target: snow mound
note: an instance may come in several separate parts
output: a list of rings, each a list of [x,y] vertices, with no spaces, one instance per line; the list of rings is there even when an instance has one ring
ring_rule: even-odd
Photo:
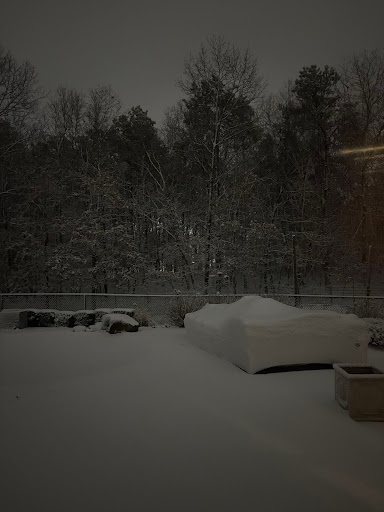
[[[366,323],[353,315],[321,310],[305,310],[286,305],[271,299],[254,296],[247,296],[231,304],[208,304],[198,311],[185,315],[185,326],[188,339],[195,345],[229,361],[249,373],[255,373],[264,369],[276,366],[313,363],[330,364],[339,362],[362,363],[366,361],[367,348],[370,337]]]

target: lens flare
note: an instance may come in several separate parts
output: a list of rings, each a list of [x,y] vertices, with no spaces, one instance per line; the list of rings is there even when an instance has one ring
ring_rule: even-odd
[[[340,150],[340,154],[345,155],[359,153],[369,153],[371,152],[384,150],[384,145],[383,145],[378,146],[365,147],[346,149]]]

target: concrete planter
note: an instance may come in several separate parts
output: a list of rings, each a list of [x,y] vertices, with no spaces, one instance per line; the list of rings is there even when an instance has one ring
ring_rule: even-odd
[[[352,419],[359,421],[384,421],[384,372],[370,365],[358,364],[334,364],[335,376],[335,398],[340,405],[345,409],[347,409]]]

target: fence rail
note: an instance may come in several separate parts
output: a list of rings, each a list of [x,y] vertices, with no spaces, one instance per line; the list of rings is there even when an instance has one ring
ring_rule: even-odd
[[[0,294],[0,310],[17,309],[52,309],[64,311],[89,310],[104,308],[138,308],[146,312],[151,325],[174,324],[174,311],[181,302],[196,310],[206,303],[231,303],[247,295],[244,294],[218,295],[189,295],[183,294],[173,295],[91,294],[65,293],[67,294],[42,293],[38,294]],[[262,297],[269,297],[289,305],[310,309],[324,309],[344,313],[354,312],[360,316],[384,316],[384,296],[357,296],[270,294],[263,294]]]

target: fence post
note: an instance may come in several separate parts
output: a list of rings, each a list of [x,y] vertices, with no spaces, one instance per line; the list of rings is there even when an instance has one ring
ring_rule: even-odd
[[[83,299],[83,307],[85,311],[86,309],[86,294],[84,294]]]
[[[369,245],[368,250],[367,275],[366,294],[367,299],[366,300],[366,308],[370,307],[369,306],[369,301],[368,297],[370,296],[371,278],[371,253],[372,247],[373,246]]]
[[[370,296],[371,278],[371,266],[372,268],[371,261],[371,253],[372,247],[373,246],[369,245],[368,252],[368,263],[367,276],[366,295],[367,297]]]
[[[292,241],[293,261],[293,268],[294,288],[295,302],[295,306],[296,308],[299,304],[299,300],[297,296],[299,295],[299,288],[297,270],[297,262],[296,243],[296,239],[295,235],[292,235]]]

